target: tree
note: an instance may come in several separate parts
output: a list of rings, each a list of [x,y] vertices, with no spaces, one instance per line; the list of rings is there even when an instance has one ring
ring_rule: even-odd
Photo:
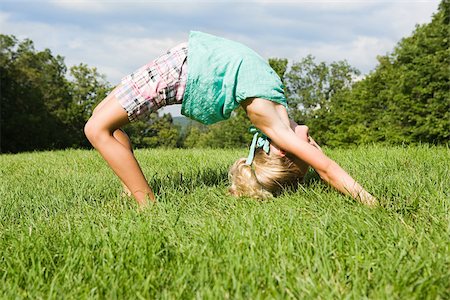
[[[351,92],[334,98],[332,102],[341,104],[335,105],[330,114],[332,135],[328,137],[327,142],[336,145],[371,142],[382,142],[393,144],[422,142],[435,143],[448,143],[450,136],[450,80],[449,76],[450,52],[448,31],[449,17],[449,1],[442,1],[437,12],[433,17],[431,23],[416,27],[412,35],[401,40],[391,54],[378,57],[379,63],[375,70],[362,81],[355,84]],[[353,118],[348,117],[351,113]]]
[[[438,11],[434,16],[431,23],[417,27],[413,34],[400,42],[391,55],[387,57],[392,66],[392,81],[386,82],[386,89],[390,91],[392,96],[387,103],[386,119],[393,130],[386,133],[390,138],[394,132],[400,132],[401,138],[393,141],[398,142],[406,141],[438,143],[449,141],[450,135],[450,83],[449,68],[450,64],[449,19],[450,12],[449,7],[449,1],[444,0],[440,4]]]
[[[251,135],[249,132],[249,128],[251,124],[243,109],[239,108],[232,114],[231,119],[211,125],[207,127],[203,125],[199,124],[192,125],[189,130],[184,144],[185,147],[194,148],[228,148],[245,147],[251,142]]]
[[[129,124],[123,129],[127,132],[134,147],[139,148],[149,147],[152,148],[161,147],[172,148],[176,146],[179,134],[178,129],[174,126],[172,116],[169,114],[165,114],[161,117],[156,113],[152,113],[148,118],[148,120],[140,120]]]
[[[53,55],[49,49],[38,52],[34,49],[33,41],[27,39],[20,42],[13,36],[0,35],[0,56],[1,116],[0,120],[1,136],[1,152],[14,152],[39,149],[49,149],[57,147],[65,147],[69,141],[69,135],[60,117],[68,102],[68,89],[67,82],[64,76],[66,69],[62,57]]]
[[[0,82],[1,112],[0,116],[1,152],[12,152],[73,147],[84,147],[88,145],[83,133],[83,128],[92,111],[93,107],[105,97],[110,87],[103,75],[99,74],[95,68],[90,68],[83,64],[70,68],[71,80],[66,77],[67,71],[63,57],[53,55],[50,50],[36,51],[33,42],[28,39],[19,42],[14,36],[0,35]]]
[[[190,124],[186,130],[186,133],[184,139],[182,143],[182,146],[186,148],[203,148],[208,147],[208,127],[200,123],[190,123]]]
[[[355,79],[360,73],[358,70],[352,67],[345,61],[334,62],[328,65],[324,62],[316,63],[314,57],[310,55],[298,62],[294,63],[289,71],[285,76],[290,112],[291,117],[298,122],[306,124],[311,127],[311,131],[317,140],[322,143],[326,142],[325,136],[329,129],[329,125],[330,120],[329,116],[333,106],[337,104],[332,102],[333,97],[338,93],[350,89]]]

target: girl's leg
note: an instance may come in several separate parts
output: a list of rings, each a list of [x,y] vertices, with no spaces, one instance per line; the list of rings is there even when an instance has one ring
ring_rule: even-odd
[[[153,201],[155,200],[154,195],[145,178],[132,152],[128,137],[123,132],[117,130],[122,126],[128,123],[128,117],[126,112],[118,102],[112,92],[101,104],[101,106],[89,120],[85,127],[85,134],[91,143],[100,153],[123,183],[130,189],[132,194],[136,199],[139,205],[143,206],[147,204],[147,198]]]
[[[126,132],[121,129],[118,129],[113,132],[113,137],[117,140],[124,146],[128,148],[132,153],[134,151],[133,150],[131,142]],[[117,101],[116,99],[112,97],[115,93],[118,87],[116,87],[110,94],[95,107],[92,114],[93,116],[97,114],[107,102],[112,101]],[[123,192],[128,196],[132,195],[131,191],[129,189],[122,180],[120,180],[123,188]]]
[[[132,145],[130,140],[127,134],[121,129],[117,129],[117,130],[113,132],[113,137],[121,143],[121,144],[127,148],[133,153]],[[122,180],[120,180],[122,185],[123,191],[124,194],[128,196],[132,196],[132,194],[130,190]]]

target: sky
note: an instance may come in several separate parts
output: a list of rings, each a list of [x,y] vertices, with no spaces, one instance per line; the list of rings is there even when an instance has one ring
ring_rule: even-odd
[[[430,22],[433,13],[437,11],[440,0],[308,0],[215,0],[128,0],[3,0],[0,4],[0,33],[12,34],[21,39],[28,38],[33,41],[37,50],[51,49],[52,53],[64,56],[66,65],[70,66],[85,63],[106,75],[107,80],[115,85],[120,79],[179,43],[187,41],[190,30],[198,30],[244,43],[266,58],[274,57],[286,58],[293,63],[311,53],[318,61],[328,62],[346,60],[365,75],[377,66],[376,56],[391,53],[398,41],[412,33],[416,25]],[[172,113],[179,114],[176,109]]]

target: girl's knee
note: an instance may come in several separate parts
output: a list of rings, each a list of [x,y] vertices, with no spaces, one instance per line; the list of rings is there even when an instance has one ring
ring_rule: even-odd
[[[102,130],[93,117],[91,117],[85,125],[84,127],[84,131],[85,135],[92,145],[93,145],[98,141],[102,134]]]

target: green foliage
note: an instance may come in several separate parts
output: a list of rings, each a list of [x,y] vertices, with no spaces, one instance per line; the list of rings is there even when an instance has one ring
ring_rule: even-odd
[[[179,133],[177,128],[173,124],[173,120],[170,114],[165,114],[160,117],[157,113],[153,113],[147,121],[142,120],[131,123],[123,128],[127,132],[134,147],[139,148],[143,148],[148,147],[153,148],[157,147],[172,148],[177,146],[177,144]]]
[[[191,125],[188,130],[186,138],[183,145],[188,148],[228,148],[245,147],[251,142],[251,135],[249,132],[249,128],[251,124],[243,109],[240,108],[233,112],[231,119],[211,125],[207,127],[197,123]]]
[[[319,143],[331,146],[340,146],[378,142],[390,144],[417,143],[446,144],[450,139],[450,75],[449,1],[443,0],[431,23],[417,26],[413,34],[401,40],[391,54],[378,57],[379,63],[375,70],[358,82],[361,73],[344,61],[330,63],[318,62],[310,55],[288,67],[288,59],[270,58],[269,63],[284,83],[292,118],[298,122],[310,125],[311,133]],[[83,126],[91,114],[94,106],[102,100],[112,87],[97,70],[82,64],[70,68],[69,76],[62,56],[54,56],[49,49],[36,51],[31,40],[18,41],[14,36],[0,35],[0,62],[1,110],[0,114],[1,152],[9,152],[89,146],[83,134]],[[226,148],[247,146],[251,138],[248,129],[250,123],[243,110],[237,110],[230,120],[206,127],[193,123],[185,130],[177,129],[170,116],[152,116],[150,124],[142,121],[126,126],[132,141],[137,147],[193,147]]]
[[[66,77],[67,69],[61,56],[54,56],[48,48],[43,51],[36,51],[32,41],[27,39],[20,42],[13,36],[0,35],[0,81],[1,91],[0,95],[2,107],[1,112],[1,152],[13,152],[46,149],[87,146],[87,142],[83,133],[83,127],[91,112],[93,106],[104,98],[110,86],[95,68],[91,69],[82,64],[71,68],[70,73],[73,79],[69,81]]]
[[[208,142],[207,140],[208,136],[208,127],[199,123],[193,123],[188,126],[185,138],[183,141],[183,147],[190,148],[203,148],[203,147],[207,148]]]
[[[450,299],[449,215],[450,151],[443,147],[409,147],[362,147],[350,150],[326,150],[329,155],[343,166],[382,201],[382,208],[369,209],[336,192],[310,174],[305,185],[294,191],[285,193],[272,201],[258,202],[251,199],[235,199],[227,194],[227,169],[233,161],[244,154],[243,150],[153,149],[135,151],[144,173],[155,190],[159,203],[139,213],[133,199],[120,196],[120,182],[97,152],[82,150],[53,151],[0,156],[0,299],[13,299],[283,299]]]
[[[329,134],[325,140],[330,145],[355,144],[371,142],[382,142],[393,144],[425,142],[430,143],[447,143],[450,139],[450,75],[449,18],[449,1],[442,1],[431,23],[416,27],[414,33],[400,42],[392,53],[378,58],[379,64],[376,69],[363,80],[354,85],[350,94],[348,91],[333,98],[333,108],[328,117],[330,124]]]
[[[351,66],[345,61],[334,62],[330,64],[324,62],[316,63],[314,58],[310,55],[298,62],[293,64],[291,68],[285,77],[288,95],[288,102],[291,116],[295,121],[309,125],[311,129],[311,133],[318,142],[322,143],[326,142],[326,135],[329,128],[329,120],[328,116],[333,109],[333,99],[339,92],[348,91],[356,77],[360,75],[359,71]]]
[[[69,141],[62,119],[63,113],[67,106],[68,91],[64,75],[66,69],[61,56],[54,57],[49,49],[39,52],[35,51],[32,41],[26,40],[20,42],[13,36],[0,35],[0,52],[1,120],[1,152],[13,152],[37,149],[46,149],[65,146]]]

